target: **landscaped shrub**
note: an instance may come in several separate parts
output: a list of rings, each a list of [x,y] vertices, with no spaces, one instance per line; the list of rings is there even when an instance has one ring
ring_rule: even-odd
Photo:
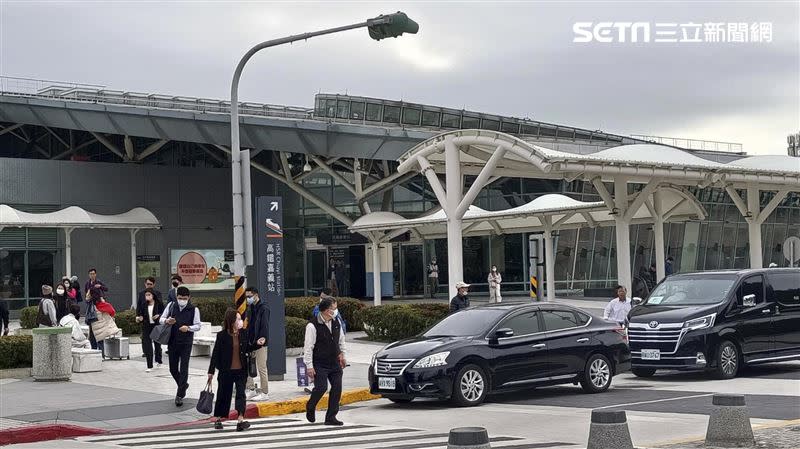
[[[359,315],[363,321],[365,331],[370,339],[381,341],[397,341],[415,336],[422,332],[447,315],[448,311],[446,305],[429,304],[391,304],[374,307],[368,307],[360,311]]]
[[[209,322],[214,326],[222,325],[224,319],[224,315],[227,308],[235,306],[232,296],[228,298],[220,297],[207,297],[193,298],[192,302],[200,311],[201,322]]]
[[[319,297],[293,297],[285,299],[285,316],[298,318],[307,321],[311,316],[314,308],[319,302]]]
[[[38,326],[37,322],[38,310],[38,305],[23,308],[20,312],[20,323],[22,328],[27,329],[32,329]]]
[[[10,336],[0,337],[0,369],[23,368],[32,366],[32,336]]]
[[[304,347],[305,328],[309,320],[304,320],[300,318],[292,317],[287,316],[285,324],[286,342],[286,347],[291,348]]]
[[[366,307],[360,300],[347,297],[337,297],[338,310],[347,324],[347,332],[363,330],[363,324],[359,312]],[[319,297],[294,297],[285,299],[285,315],[288,317],[294,317],[306,320],[312,315],[314,307],[319,303]]]
[[[136,310],[128,309],[116,313],[115,320],[116,325],[122,330],[123,336],[136,335],[141,334],[141,324],[136,322]]]

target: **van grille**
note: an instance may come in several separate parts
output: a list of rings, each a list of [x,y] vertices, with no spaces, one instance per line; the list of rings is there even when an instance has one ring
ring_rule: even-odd
[[[658,329],[652,329],[648,325],[631,323],[628,332],[630,347],[632,351],[639,351],[642,349],[657,349],[667,354],[676,352],[680,342],[684,333],[681,323],[661,325]]]

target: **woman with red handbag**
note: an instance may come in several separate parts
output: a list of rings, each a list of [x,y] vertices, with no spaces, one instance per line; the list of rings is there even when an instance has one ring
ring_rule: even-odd
[[[228,417],[230,410],[232,391],[235,385],[236,392],[235,405],[238,415],[236,431],[245,431],[251,426],[244,418],[246,407],[246,397],[245,388],[247,377],[248,359],[247,336],[241,316],[235,308],[228,308],[225,313],[222,330],[217,333],[216,340],[212,354],[208,372],[208,384],[213,380],[215,370],[219,370],[218,385],[218,392],[214,409],[214,417],[216,417],[214,428],[219,430],[224,429],[221,420]]]

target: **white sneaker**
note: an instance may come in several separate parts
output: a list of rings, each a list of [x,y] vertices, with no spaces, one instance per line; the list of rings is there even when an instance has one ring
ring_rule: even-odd
[[[262,402],[269,401],[269,396],[270,395],[261,393],[257,395],[250,399],[253,402]]]
[[[255,397],[259,395],[259,393],[257,390],[253,389],[252,390],[248,390],[246,396],[247,400],[251,400]]]
[[[145,371],[146,373],[150,373],[152,370],[151,368],[147,368]]]

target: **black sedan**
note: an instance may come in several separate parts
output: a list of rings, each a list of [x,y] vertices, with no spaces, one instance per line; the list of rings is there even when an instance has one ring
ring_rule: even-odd
[[[472,308],[450,315],[417,337],[390,344],[376,354],[369,369],[370,391],[396,402],[409,402],[416,397],[450,399],[459,406],[481,405],[489,392],[579,382],[587,393],[598,393],[608,389],[614,375],[630,370],[631,356],[624,330],[619,326],[575,308],[555,303],[519,304],[504,303]]]

